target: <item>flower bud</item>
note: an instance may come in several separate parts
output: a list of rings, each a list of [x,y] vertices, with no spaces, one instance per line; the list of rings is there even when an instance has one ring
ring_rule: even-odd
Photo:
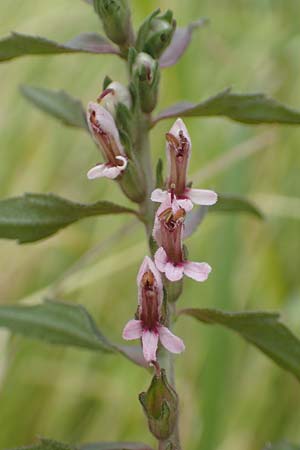
[[[159,65],[157,61],[155,61],[149,54],[142,52],[137,55],[135,63],[133,66],[133,73],[136,78],[139,92],[140,102],[142,111],[148,113],[152,112],[156,105],[157,101],[158,92],[160,76]]]
[[[116,111],[117,105],[121,103],[129,109],[131,108],[131,96],[129,91],[127,87],[116,81],[109,84],[103,91],[97,100],[99,104],[107,110],[115,119],[116,115]]]
[[[169,383],[164,369],[162,369],[160,375],[154,375],[150,386],[147,392],[140,393],[139,399],[147,418],[150,431],[157,439],[162,440],[168,439],[172,433],[176,424],[178,411],[178,398],[176,392]]]
[[[114,42],[120,46],[124,47],[128,47],[132,43],[133,39],[133,33],[131,24],[130,11],[127,0],[94,0],[94,8],[96,12],[99,16],[102,22],[105,31],[107,36]]]
[[[173,14],[169,9],[164,15],[158,16],[159,9],[152,14],[148,17],[142,25],[139,31],[137,41],[137,48],[141,51],[145,52],[151,55],[153,58],[158,59],[169,45],[171,41],[176,27],[176,23],[173,18]]]

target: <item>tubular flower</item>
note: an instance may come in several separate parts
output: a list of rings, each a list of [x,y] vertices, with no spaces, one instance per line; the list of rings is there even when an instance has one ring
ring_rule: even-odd
[[[163,300],[163,287],[161,277],[152,260],[146,255],[141,266],[137,277],[138,293],[138,313],[137,311],[138,320],[130,320],[126,325],[123,331],[123,338],[126,340],[142,339],[142,344],[144,357],[147,362],[156,361],[156,354],[159,340],[166,349],[173,353],[181,353],[185,348],[183,341],[172,333],[169,329],[161,324],[161,312]]]
[[[166,278],[171,281],[178,281],[185,275],[197,281],[202,282],[206,280],[212,269],[207,263],[203,262],[200,263],[187,261],[184,256],[182,240],[186,211],[175,198],[169,194],[164,202],[159,208],[157,212],[153,232],[153,236],[160,247],[156,252],[154,258],[156,266],[160,272],[165,273]]]
[[[104,108],[98,104],[91,101],[88,106],[87,116],[87,120],[90,131],[95,141],[100,148],[106,161],[104,164],[99,164],[89,170],[87,174],[88,179],[92,179],[104,177],[114,179],[121,175],[126,168],[128,161],[123,147],[120,141],[119,133],[112,115]]]
[[[97,99],[98,103],[102,105],[114,118],[116,113],[116,106],[120,103],[124,104],[129,110],[131,107],[131,98],[129,90],[125,86],[118,82],[115,81],[110,83]]]
[[[152,192],[151,199],[152,201],[162,203],[167,197],[169,192],[173,192],[176,196],[179,205],[188,212],[193,208],[193,204],[202,205],[212,205],[216,203],[217,199],[217,195],[214,191],[199,189],[192,189],[187,186],[187,174],[192,147],[191,140],[184,122],[179,117],[166,135],[167,142],[166,147],[166,151],[169,169],[169,174],[167,182],[167,192],[157,188]]]

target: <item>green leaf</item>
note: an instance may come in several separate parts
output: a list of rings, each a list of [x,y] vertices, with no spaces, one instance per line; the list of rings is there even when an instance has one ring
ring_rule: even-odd
[[[225,312],[220,310],[210,309],[191,309],[180,310],[179,315],[188,315],[197,319],[206,324],[219,324],[236,332],[249,342],[258,348],[281,367],[295,375],[300,381],[300,341],[280,320],[279,314],[259,311],[237,312]]]
[[[208,208],[208,212],[218,212],[241,213],[247,213],[255,216],[260,219],[264,218],[262,213],[255,204],[254,204],[246,198],[242,196],[233,195],[225,194],[218,194],[218,200],[216,204]]]
[[[28,193],[20,197],[5,199],[0,201],[0,238],[12,239],[16,240],[20,243],[34,242],[52,235],[61,229],[81,219],[93,216],[113,214],[128,213],[135,214],[134,210],[127,208],[105,201],[101,201],[87,205],[73,202],[51,194],[32,194]]]
[[[80,52],[102,54],[108,53],[113,54],[119,54],[118,49],[111,45],[110,42],[101,36],[95,33],[84,33],[76,37],[65,44],[61,44],[45,38],[37,36],[32,36],[14,32],[9,36],[5,37],[0,40],[0,62],[7,61],[17,57],[28,55],[48,55],[68,53],[75,53]]]
[[[91,350],[98,351],[112,352],[114,349],[113,345],[109,343],[99,330],[91,316],[83,306],[74,304],[47,300],[44,303],[32,306],[17,305],[9,306],[0,306],[0,327],[8,328],[11,332],[23,335],[30,338],[43,340],[49,343],[64,346],[79,347]]]
[[[39,440],[40,442],[34,445],[26,447],[11,449],[14,450],[79,450],[78,447],[67,445],[69,444],[64,444],[53,440],[41,438]]]
[[[216,204],[211,206],[199,206],[201,207],[194,206],[193,210],[188,214],[185,221],[184,238],[188,238],[190,236],[195,232],[202,222],[206,216],[208,212],[213,212],[244,213],[252,215],[259,219],[263,219],[264,217],[262,213],[258,208],[258,207],[251,202],[246,198],[242,196],[223,194],[218,194],[218,200]]]
[[[151,447],[143,443],[135,442],[100,442],[96,443],[86,444],[80,446],[80,450],[152,450]]]
[[[71,97],[70,95],[63,91],[55,91],[23,85],[20,88],[22,95],[33,104],[43,111],[62,121],[65,125],[82,128],[88,130],[85,111],[81,102],[77,99]]]
[[[226,89],[220,93],[198,104],[187,102],[179,103],[170,107],[163,111],[154,119],[153,124],[163,119],[175,117],[224,116],[236,121],[249,124],[269,123],[292,124],[300,124],[300,111],[295,110],[261,93],[247,94],[236,94],[231,92],[231,89]]]

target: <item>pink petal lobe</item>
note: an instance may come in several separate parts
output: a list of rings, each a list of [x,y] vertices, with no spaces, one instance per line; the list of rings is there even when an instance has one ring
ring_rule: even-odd
[[[168,197],[168,192],[161,189],[156,189],[152,192],[151,196],[151,200],[154,202],[156,202],[163,203]]]
[[[157,333],[150,331],[143,331],[142,335],[142,339],[143,351],[144,357],[147,362],[156,361],[156,354],[158,345],[158,341],[159,337]]]
[[[217,194],[213,191],[211,190],[195,189],[191,189],[188,191],[188,195],[191,200],[194,204],[207,206],[212,205],[213,205],[217,202],[218,198]]]
[[[168,263],[165,266],[165,275],[167,279],[174,282],[179,280],[182,279],[184,272],[184,268],[183,264],[181,264],[175,265],[170,262],[166,262]]]
[[[123,339],[128,340],[132,340],[140,338],[142,335],[142,324],[140,320],[130,320],[125,326],[122,335]]]
[[[206,281],[212,269],[210,265],[206,263],[201,263],[195,262],[185,261],[184,266],[184,274],[189,277],[197,281],[201,282]]]
[[[173,353],[180,353],[184,351],[185,350],[185,346],[182,340],[171,332],[167,327],[161,326],[159,329],[159,337],[162,344],[166,349]]]
[[[160,272],[165,272],[165,268],[167,263],[167,255],[163,247],[160,247],[156,252],[154,256],[155,265]]]

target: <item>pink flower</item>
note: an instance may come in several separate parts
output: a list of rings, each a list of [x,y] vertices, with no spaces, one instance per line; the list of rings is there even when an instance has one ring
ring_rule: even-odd
[[[173,353],[181,353],[185,348],[183,341],[172,333],[169,329],[161,324],[161,309],[163,301],[163,288],[161,276],[150,257],[146,256],[141,266],[137,277],[138,293],[138,319],[129,321],[126,325],[123,331],[123,337],[125,340],[142,339],[142,344],[144,357],[147,362],[156,361],[156,354],[159,340],[166,349]]]
[[[171,281],[178,281],[185,275],[197,281],[202,282],[206,280],[212,269],[207,263],[189,262],[184,257],[182,240],[184,223],[186,213],[185,209],[181,207],[177,199],[170,194],[168,194],[167,198],[157,211],[153,232],[153,236],[160,247],[156,252],[154,258],[156,267],[160,272],[165,273],[166,278]]]
[[[121,175],[126,168],[128,160],[123,147],[120,141],[119,133],[112,115],[104,108],[98,104],[91,101],[88,106],[87,116],[87,120],[90,131],[95,141],[100,148],[107,163],[97,165],[88,171],[87,175],[89,179],[93,179],[103,177],[114,179]]]
[[[204,205],[212,205],[216,203],[217,199],[217,195],[213,190],[193,189],[187,187],[187,174],[192,147],[191,140],[184,122],[179,117],[172,127],[169,133],[166,134],[167,143],[166,146],[166,151],[169,169],[169,174],[167,182],[168,191],[164,191],[160,189],[156,189],[152,192],[151,201],[163,203],[167,197],[168,193],[172,191],[175,195],[180,206],[188,212],[193,208],[193,204]]]

